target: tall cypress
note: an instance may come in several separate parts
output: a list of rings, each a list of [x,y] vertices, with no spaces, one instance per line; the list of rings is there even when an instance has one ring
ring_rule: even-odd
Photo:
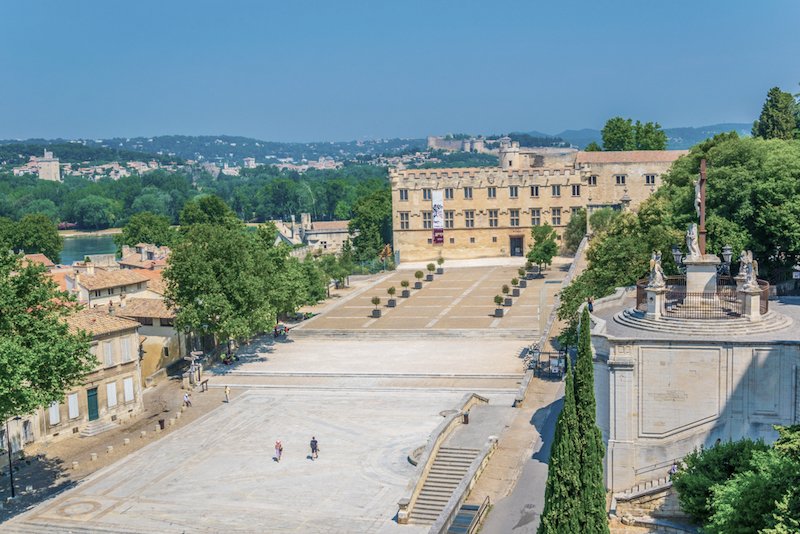
[[[590,332],[590,317],[588,309],[584,308],[580,324],[577,361],[574,379],[576,415],[578,428],[579,458],[580,514],[579,513],[580,533],[609,533],[606,509],[606,495],[603,477],[603,469],[604,447],[601,433],[596,424],[596,406],[594,392],[593,363]]]
[[[572,369],[568,358],[567,364],[564,403],[557,421],[554,439],[551,449],[546,486],[544,510],[541,515],[537,534],[551,534],[580,533],[579,515],[581,514],[578,442],[578,431]]]

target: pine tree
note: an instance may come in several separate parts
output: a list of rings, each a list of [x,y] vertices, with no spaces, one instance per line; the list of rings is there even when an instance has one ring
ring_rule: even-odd
[[[564,401],[562,410],[558,418],[549,461],[544,508],[540,518],[538,534],[580,533],[579,515],[581,514],[578,446],[579,442],[572,369],[568,357],[567,362]]]
[[[579,445],[580,523],[580,533],[609,533],[606,509],[606,497],[603,476],[603,468],[604,448],[600,431],[596,424],[596,408],[594,392],[593,365],[590,330],[590,318],[588,309],[584,308],[581,319],[578,344],[578,352],[574,383],[576,414],[578,426]]]
[[[794,137],[797,126],[795,115],[796,102],[790,93],[784,92],[777,87],[773,87],[769,91],[760,116],[753,126],[752,136],[767,139],[777,138],[788,140]]]

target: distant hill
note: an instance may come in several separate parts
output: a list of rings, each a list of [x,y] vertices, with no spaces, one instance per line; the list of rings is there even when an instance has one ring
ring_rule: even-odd
[[[141,161],[149,161],[154,159],[162,163],[181,163],[180,158],[124,149],[99,146],[93,146],[79,142],[73,142],[60,139],[56,140],[32,139],[24,141],[0,140],[0,164],[15,165],[25,164],[31,156],[42,156],[44,150],[49,150],[63,163],[78,163],[89,162],[93,164],[114,162]]]
[[[668,149],[687,149],[696,144],[719,133],[735,131],[741,136],[749,136],[753,124],[739,123],[723,123],[708,126],[694,127],[665,128],[664,131],[668,138]],[[602,145],[601,131],[593,129],[582,129],[580,130],[565,130],[555,136],[566,140],[573,145],[578,147],[583,148],[593,141]],[[538,136],[547,135],[533,131],[529,134]]]

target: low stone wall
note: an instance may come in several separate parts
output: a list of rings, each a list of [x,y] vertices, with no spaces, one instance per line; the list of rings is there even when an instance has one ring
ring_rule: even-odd
[[[432,466],[439,449],[444,441],[457,426],[462,423],[464,413],[468,412],[472,407],[481,404],[488,404],[488,399],[477,394],[471,393],[464,396],[460,404],[461,408],[455,413],[448,415],[430,435],[424,451],[420,457],[417,466],[417,474],[409,493],[398,502],[397,523],[407,524],[410,513],[422,489],[425,480]]]

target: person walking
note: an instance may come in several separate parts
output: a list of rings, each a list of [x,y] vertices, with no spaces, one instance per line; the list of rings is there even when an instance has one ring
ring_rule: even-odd
[[[280,440],[277,440],[275,444],[275,458],[277,462],[280,462],[282,454],[283,448],[282,444]]]
[[[313,435],[310,444],[311,452],[311,456],[312,460],[318,458],[318,454],[319,448],[318,442],[314,436]]]
[[[230,386],[228,385],[226,385],[224,389],[225,401],[227,403],[231,402],[230,401]]]
[[[189,393],[187,392],[185,392],[183,398],[184,406],[189,407],[193,406],[192,405]]]

